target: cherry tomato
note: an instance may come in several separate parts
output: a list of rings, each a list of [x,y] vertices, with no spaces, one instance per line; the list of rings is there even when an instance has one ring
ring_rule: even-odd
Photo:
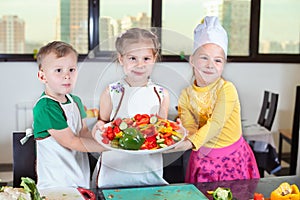
[[[164,143],[169,146],[173,145],[174,143],[175,145],[175,142],[172,138],[168,137],[166,138],[165,139]]]
[[[148,137],[146,139],[144,143],[141,148],[142,149],[147,149],[149,150],[154,148],[158,146],[157,145],[155,134],[154,136]]]
[[[103,137],[102,140],[103,143],[105,144],[109,144],[109,139],[107,137]]]
[[[259,193],[254,193],[254,200],[264,200],[264,198],[263,194]]]
[[[116,125],[113,129],[113,133],[116,134],[120,132],[120,128],[117,126]]]
[[[121,118],[118,118],[114,120],[112,124],[116,126],[119,126],[121,124],[122,120]]]
[[[108,133],[112,133],[113,132],[113,128],[110,126],[108,127],[107,128],[106,132]]]
[[[107,137],[109,140],[113,140],[115,137],[115,132],[114,132],[112,127],[110,125],[107,129]]]

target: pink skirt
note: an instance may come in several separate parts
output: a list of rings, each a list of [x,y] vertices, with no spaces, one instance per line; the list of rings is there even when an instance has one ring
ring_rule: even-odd
[[[221,148],[210,148],[202,147],[197,151],[192,151],[190,157],[187,169],[185,181],[186,183],[207,182],[211,182],[229,180],[236,180],[249,179],[260,178],[260,177],[256,161],[253,153],[250,147],[242,136],[238,141],[231,145],[227,147]]]

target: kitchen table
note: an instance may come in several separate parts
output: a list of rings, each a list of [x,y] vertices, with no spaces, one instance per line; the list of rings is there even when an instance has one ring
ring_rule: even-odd
[[[273,132],[270,131],[264,127],[257,125],[243,125],[243,136],[249,144],[251,147],[254,153],[260,173],[261,177],[264,177],[264,171],[266,171],[270,174],[273,174],[281,170],[281,166],[278,157],[274,140],[274,137]]]
[[[270,193],[278,187],[282,182],[286,182],[300,186],[300,176],[283,176],[279,177],[270,177],[258,179],[245,180],[225,181],[205,183],[198,183],[192,184],[209,199],[213,199],[212,196],[207,193],[207,191],[215,190],[218,187],[223,187],[230,188],[232,192],[234,197],[239,200],[246,200],[253,199],[254,192],[262,193],[266,197],[270,197]],[[109,200],[118,199],[122,198],[124,200],[128,200],[125,198],[113,196],[109,196],[112,198],[105,197],[102,192],[107,189],[94,189],[92,190],[96,195],[98,200],[102,200],[106,199]],[[135,200],[134,195],[134,190],[137,190],[141,188],[146,188],[150,186],[145,187],[136,187],[126,188],[127,189],[132,189],[132,193],[130,193],[131,197],[130,200]],[[187,184],[169,184],[172,186],[182,186]],[[109,188],[118,191],[125,188]],[[160,186],[149,187],[152,189]]]
[[[248,141],[257,141],[272,145],[275,149],[276,148],[274,140],[273,133],[264,127],[263,126],[255,125],[244,125],[243,128],[243,134],[244,138]],[[262,151],[266,148],[262,145],[256,147],[258,151]]]

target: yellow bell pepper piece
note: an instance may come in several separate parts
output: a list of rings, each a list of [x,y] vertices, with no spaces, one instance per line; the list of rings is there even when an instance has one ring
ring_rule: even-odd
[[[297,185],[294,184],[290,185],[289,183],[285,182],[281,184],[280,185],[278,188],[271,192],[270,199],[273,200],[299,200],[300,198],[299,190],[297,186]]]
[[[123,132],[121,131],[115,135],[115,138],[121,138],[123,136]]]
[[[181,139],[182,139],[183,135],[182,137],[182,134],[176,131],[172,131],[172,135],[173,135]]]

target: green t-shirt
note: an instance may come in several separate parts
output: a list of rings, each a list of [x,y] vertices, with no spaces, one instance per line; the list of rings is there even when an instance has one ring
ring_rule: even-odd
[[[33,119],[34,121],[33,126],[34,134],[34,138],[44,138],[49,136],[48,130],[51,129],[59,130],[64,129],[68,127],[67,121],[63,110],[57,101],[55,101],[49,98],[41,98],[37,103],[33,109]],[[86,117],[86,113],[84,109],[84,107],[79,97],[70,94],[74,101],[77,105],[79,109],[80,113],[82,119]],[[65,104],[71,103],[69,99]],[[42,96],[46,94],[44,93],[43,92]]]

